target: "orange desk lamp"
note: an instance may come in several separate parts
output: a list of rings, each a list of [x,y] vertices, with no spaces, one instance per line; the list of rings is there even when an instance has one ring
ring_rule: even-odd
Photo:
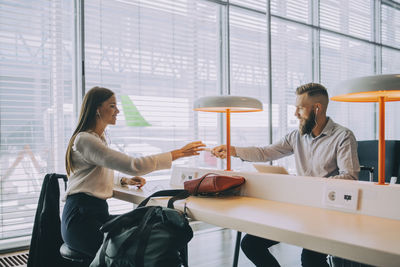
[[[379,130],[378,153],[378,185],[385,185],[385,102],[394,101],[400,101],[400,74],[389,74],[387,75],[377,75],[357,78],[341,82],[336,86],[335,91],[336,96],[330,98],[334,101],[351,102],[379,102]]]
[[[198,99],[194,102],[194,110],[198,111],[211,112],[226,113],[226,130],[227,160],[227,171],[231,171],[230,142],[230,113],[251,112],[263,111],[263,106],[261,102],[255,98],[239,96],[208,96],[206,97],[202,97]]]

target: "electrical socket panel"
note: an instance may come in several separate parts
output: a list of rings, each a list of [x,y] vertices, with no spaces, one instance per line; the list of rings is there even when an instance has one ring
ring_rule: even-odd
[[[196,179],[198,178],[198,172],[192,171],[182,171],[180,175],[181,182],[182,184],[186,181]]]
[[[322,201],[324,206],[337,209],[348,211],[356,211],[358,207],[358,199],[359,189],[355,188],[347,188],[339,186],[327,185],[325,188]]]
[[[178,168],[173,170],[173,173],[170,181],[170,185],[176,187],[180,188],[183,187],[184,182],[190,180],[196,179],[199,178],[199,174],[198,170],[190,168]]]

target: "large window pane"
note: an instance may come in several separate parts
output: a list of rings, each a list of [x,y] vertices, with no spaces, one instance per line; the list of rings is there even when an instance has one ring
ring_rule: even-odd
[[[273,119],[272,123],[273,129],[273,137],[274,141],[279,140],[283,135],[292,130],[297,128],[297,120],[294,120],[295,90],[298,86],[312,81],[312,61],[311,38],[311,29],[305,26],[284,22],[280,20],[272,20],[272,92],[273,96],[272,101],[277,106],[273,106]]]
[[[311,28],[297,24],[286,22],[279,19],[273,19],[271,27],[272,41],[272,99],[273,103],[272,110],[272,114],[273,142],[280,140],[284,135],[298,127],[298,119],[294,116],[295,108],[295,98],[296,100],[295,90],[298,86],[312,81],[312,69]],[[279,161],[289,168],[294,170],[294,163],[291,157]]]
[[[396,50],[397,49],[383,48],[382,49],[382,73],[385,74],[396,74],[400,73],[400,49]]]
[[[72,46],[73,14],[72,1],[60,0],[47,1],[43,0],[31,1],[2,0],[0,4],[0,129],[1,133],[0,150],[0,241],[21,236],[27,236],[31,234],[35,211],[43,178],[46,173],[55,172],[65,173],[64,162],[64,153],[71,129],[73,120],[72,107]]]
[[[257,10],[263,12],[265,12],[267,7],[267,0],[230,0],[229,2],[233,4],[251,9]]]
[[[353,36],[371,40],[373,39],[372,25],[373,21],[373,4],[374,0],[320,0],[320,26],[324,28]]]
[[[254,97],[264,103],[264,112],[236,113],[231,116],[232,120],[231,124],[232,134],[232,144],[240,146],[265,145],[269,143],[269,133],[268,104],[269,100],[268,91],[268,54],[267,40],[266,15],[238,8],[230,8],[230,65],[231,95],[237,95]],[[234,159],[233,166],[237,168],[246,168],[245,163],[238,159]]]
[[[400,125],[396,119],[400,111],[400,102],[386,102],[386,128],[385,135],[386,139],[399,140],[400,138]],[[386,48],[382,48],[382,74],[400,74],[400,50],[390,49]]]
[[[373,46],[368,43],[350,39],[342,36],[321,32],[321,81],[328,88],[328,92],[332,92],[333,87],[342,80],[363,76],[374,75],[374,56]],[[330,102],[327,114],[332,116],[333,120],[351,129],[358,140],[366,140],[375,138],[375,104],[371,103],[347,103],[331,101]]]
[[[394,8],[390,6],[382,5],[382,42],[387,45],[389,45],[400,48],[400,10]],[[387,74],[400,74],[400,50],[391,49],[387,48],[382,48],[382,73]],[[394,119],[390,119],[386,121],[386,139],[400,139],[400,126]],[[395,118],[400,111],[400,102],[391,102],[386,104],[386,114],[387,118]]]
[[[271,13],[275,15],[279,15],[279,16],[307,23],[311,23],[311,0],[288,0],[284,1],[280,0],[271,0]]]
[[[197,97],[218,94],[219,90],[218,76],[219,64],[219,8],[216,4],[205,1],[147,1],[143,2],[131,1],[85,1],[86,19],[86,89],[99,85],[110,88],[116,93],[121,111],[116,127],[111,127],[107,130],[114,148],[134,156],[141,156],[163,152],[179,147],[190,141],[201,139],[210,144],[217,144],[216,119],[208,114],[201,114],[193,111],[193,102]],[[210,161],[204,155],[196,158],[183,158],[173,164],[192,164],[216,166],[216,160]],[[151,173],[147,177],[168,174],[169,170]],[[135,122],[128,118],[131,114],[134,108]]]
[[[382,5],[381,12],[381,17],[382,23],[381,27],[382,37],[382,43],[388,45],[400,48],[400,10],[386,5]]]

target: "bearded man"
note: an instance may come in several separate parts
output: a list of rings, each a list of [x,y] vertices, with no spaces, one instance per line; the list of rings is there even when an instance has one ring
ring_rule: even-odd
[[[279,141],[266,147],[237,147],[231,146],[231,155],[246,161],[263,162],[274,160],[294,154],[297,175],[304,176],[324,177],[334,179],[340,179],[357,180],[360,169],[357,152],[357,144],[354,134],[348,129],[336,123],[326,115],[329,99],[327,89],[322,85],[314,82],[299,86],[296,90],[296,108],[295,115],[299,120],[299,129],[290,132]],[[268,248],[280,242],[278,242],[246,234],[241,243],[241,248],[248,258],[257,266],[281,266],[268,250]],[[328,267],[325,254],[303,249],[301,257],[302,265],[312,267],[317,266]],[[220,158],[226,158],[226,146],[222,145],[212,149],[212,154]]]

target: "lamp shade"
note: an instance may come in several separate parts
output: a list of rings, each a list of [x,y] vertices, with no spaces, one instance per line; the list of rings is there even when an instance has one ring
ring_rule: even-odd
[[[331,97],[331,100],[335,101],[350,102],[379,102],[379,118],[378,167],[378,185],[385,185],[385,102],[394,101],[400,101],[400,74],[388,74],[386,75],[378,75],[362,77],[343,81],[336,86],[334,92],[335,97]]]
[[[207,96],[196,99],[194,103],[194,110],[199,111],[211,112],[226,113],[226,145],[227,171],[231,171],[230,144],[230,113],[249,112],[253,112],[262,111],[263,107],[262,103],[258,100],[254,98],[250,97],[236,96]]]
[[[385,75],[379,75],[369,76],[357,78],[352,79],[341,82],[335,86],[333,93],[335,96],[331,97],[331,100],[337,101],[348,102],[380,102],[379,97],[384,97],[384,102],[393,101],[400,101],[400,74],[387,74]]]
[[[231,113],[246,112],[254,112],[263,110],[263,106],[261,102],[257,99],[251,97],[235,96],[208,96],[202,97],[197,99],[194,103],[194,110],[198,111],[226,113],[228,109]]]

